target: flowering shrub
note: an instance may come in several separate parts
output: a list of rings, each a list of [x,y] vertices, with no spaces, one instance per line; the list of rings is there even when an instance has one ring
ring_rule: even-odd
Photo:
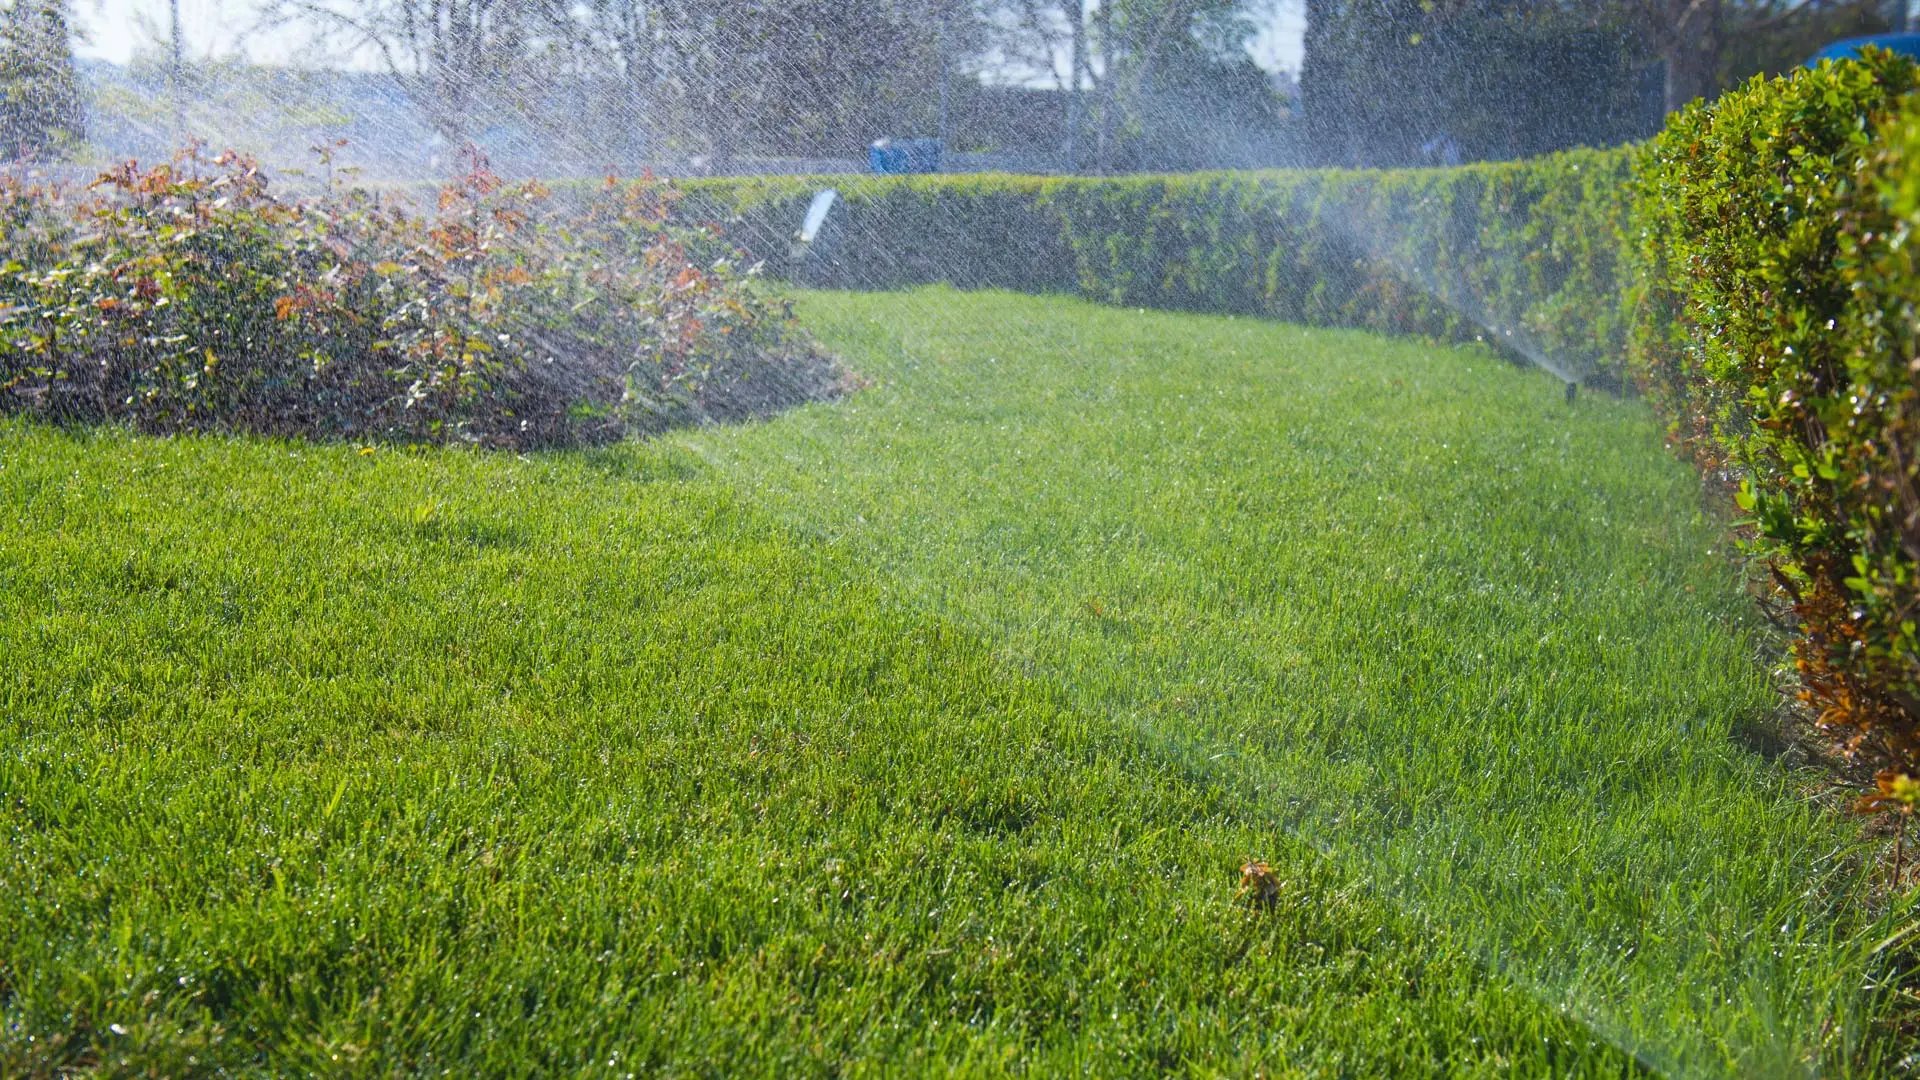
[[[240,429],[272,433],[529,447],[611,439],[681,423],[751,416],[835,389],[833,371],[715,233],[681,224],[672,213],[675,194],[651,181],[615,184],[569,200],[565,212],[541,185],[503,183],[476,154],[464,175],[441,189],[430,214],[363,191],[337,191],[304,202],[277,199],[254,162],[231,153],[208,160],[192,149],[173,162],[143,171],[130,164],[105,173],[83,194],[5,185],[0,196],[0,405],[62,419],[127,419],[146,431]]]

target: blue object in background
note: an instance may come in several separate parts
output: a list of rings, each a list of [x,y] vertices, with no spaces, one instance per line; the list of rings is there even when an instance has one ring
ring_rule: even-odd
[[[1888,33],[1845,39],[1834,42],[1814,54],[1804,66],[1814,68],[1823,60],[1836,60],[1857,57],[1864,46],[1874,46],[1920,61],[1920,33]]]
[[[915,173],[935,173],[940,171],[944,148],[942,140],[935,138],[894,139],[884,137],[869,146],[869,164],[871,173],[884,175]]]

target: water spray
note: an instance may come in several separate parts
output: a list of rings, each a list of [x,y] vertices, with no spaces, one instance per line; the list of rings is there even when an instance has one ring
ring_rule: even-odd
[[[821,232],[829,213],[837,201],[838,193],[835,188],[825,188],[816,193],[809,205],[799,229],[796,233],[789,254],[791,260],[798,264],[812,249],[812,245]]]
[[[1583,373],[1553,355],[1541,341],[1523,328],[1507,324],[1488,311],[1478,295],[1461,280],[1446,282],[1431,269],[1394,254],[1379,238],[1379,229],[1362,226],[1350,212],[1321,223],[1364,252],[1370,260],[1390,268],[1398,275],[1417,284],[1430,297],[1482,331],[1482,339],[1503,355],[1544,370],[1566,384],[1566,400],[1570,405],[1576,400],[1579,384],[1591,377],[1591,372]]]

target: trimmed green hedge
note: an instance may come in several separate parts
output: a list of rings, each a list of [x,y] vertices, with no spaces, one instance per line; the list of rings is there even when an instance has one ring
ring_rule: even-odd
[[[1920,257],[1911,240],[1920,222],[1920,103],[1910,96],[1887,124],[1883,144],[1868,159],[1848,202],[1838,261],[1848,300],[1840,325],[1849,385],[1826,406],[1839,420],[1829,424],[1813,473],[1832,485],[1834,517],[1846,520],[1842,546],[1850,625],[1855,629],[1844,645],[1857,670],[1847,672],[1853,683],[1874,688],[1878,713],[1847,718],[1861,732],[1888,731],[1901,765],[1915,765],[1920,716],[1920,641],[1916,637],[1916,609],[1920,609],[1920,480],[1920,286]],[[1831,462],[1844,469],[1844,482],[1827,480]],[[1911,808],[1911,787],[1902,801]],[[1852,641],[1861,641],[1857,658]]]
[[[1114,304],[1260,315],[1321,325],[1354,326],[1456,340],[1495,335],[1501,343],[1542,357],[1568,377],[1617,379],[1627,326],[1617,265],[1625,234],[1630,152],[1573,151],[1532,162],[1479,165],[1449,170],[1212,173],[1114,178],[950,177],[700,180],[681,185],[698,212],[726,223],[730,238],[774,267],[818,285],[873,289],[946,281],[957,285],[1071,293]],[[830,182],[841,194],[815,256],[789,266],[791,238],[813,193]]]
[[[1793,608],[1801,697],[1825,727],[1871,757],[1909,771],[1920,767],[1920,666],[1914,627],[1920,612],[1920,504],[1914,496],[1916,392],[1914,312],[1920,281],[1906,242],[1920,212],[1920,115],[1910,99],[1917,75],[1914,65],[1885,53],[1784,79],[1755,81],[1713,105],[1683,111],[1648,147],[1638,170],[1641,272],[1633,355],[1640,382],[1671,423],[1678,442],[1711,473],[1737,483],[1756,551],[1769,561],[1781,597]]]
[[[1920,269],[1911,239],[1920,223],[1920,107],[1913,64],[1884,53],[1749,85],[1677,116],[1647,145],[1453,169],[1229,173],[1109,178],[938,177],[689,181],[681,185],[698,213],[726,221],[734,241],[800,281],[841,287],[885,288],[932,282],[1073,293],[1113,304],[1238,313],[1455,340],[1486,336],[1573,381],[1637,384],[1670,422],[1675,442],[1752,515],[1741,527],[1795,613],[1802,697],[1822,723],[1868,757],[1920,774],[1920,386]],[[828,182],[843,196],[813,254],[790,263],[791,237],[813,193]]]

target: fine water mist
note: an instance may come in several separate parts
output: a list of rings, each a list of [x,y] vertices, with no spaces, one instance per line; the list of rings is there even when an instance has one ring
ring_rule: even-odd
[[[1706,63],[1647,27],[1636,6],[1365,4],[1335,0],[916,0],[630,0],[562,8],[516,0],[259,0],[246,21],[282,62],[201,54],[176,22],[134,56],[75,60],[62,0],[12,8],[13,47],[60,108],[6,115],[10,176],[77,186],[127,158],[151,164],[195,143],[255,155],[288,198],[373,189],[382,208],[432,215],[436,188],[478,161],[499,178],[544,182],[560,207],[602,180],[740,178],[740,183],[674,188],[690,221],[714,226],[700,258],[752,276],[870,364],[803,389],[786,384],[664,439],[758,513],[868,568],[890,602],[988,642],[999,662],[1360,879],[1418,926],[1452,938],[1548,1012],[1572,1018],[1648,1072],[1677,1076],[1844,1073],[1871,1025],[1854,999],[1879,962],[1827,898],[1857,888],[1858,859],[1783,845],[1785,860],[1710,848],[1654,798],[1710,773],[1735,791],[1722,811],[1840,834],[1726,733],[1768,701],[1756,636],[1693,591],[1738,590],[1691,556],[1724,540],[1717,523],[1642,515],[1618,479],[1553,474],[1547,525],[1510,544],[1513,470],[1556,468],[1569,448],[1657,438],[1636,403],[1573,388],[1618,388],[1620,358],[1558,345],[1548,296],[1488,296],[1459,263],[1409,253],[1406,217],[1347,205],[1277,221],[1279,234],[1344,266],[1351,293],[1402,286],[1472,326],[1500,357],[1540,369],[1487,371],[1487,355],[1425,322],[1399,338],[1344,313],[1308,330],[1244,316],[1310,310],[1321,296],[1282,255],[1220,235],[1132,264],[1148,233],[1181,227],[1098,190],[1151,176],[1438,169],[1632,141],[1651,131]],[[1556,609],[1563,593],[1609,598],[1610,628],[1650,622],[1654,587],[1582,571],[1613,519],[1633,520],[1650,575],[1682,581],[1700,634],[1639,642],[1568,640]],[[1685,685],[1634,685],[1642,645],[1684,670],[1750,665],[1750,686],[1701,703]],[[1307,533],[1383,545],[1407,565],[1290,561],[1289,539]],[[1179,288],[1227,253],[1249,265],[1231,305],[1212,310]],[[832,291],[908,290],[918,329],[887,326]],[[881,180],[884,139],[930,141],[939,170]],[[1196,338],[1218,354],[1191,385],[1161,381],[1155,357]],[[1404,366],[1356,387],[1333,351],[1363,341]],[[1643,758],[1600,761],[1583,724],[1630,731]],[[1299,482],[1235,471],[1261,445],[1284,445]],[[1450,791],[1417,789],[1408,755],[1446,756]],[[1468,610],[1498,612],[1491,645],[1448,635]],[[1707,874],[1750,874],[1753,909],[1730,907]],[[960,175],[1031,178],[1032,193],[978,192]],[[1355,582],[1391,574],[1398,592],[1349,609]],[[1340,497],[1362,475],[1391,479],[1349,516]],[[1445,462],[1458,471],[1457,507],[1427,501]],[[1335,627],[1299,625],[1288,598],[1309,596]],[[1298,657],[1305,640],[1349,643],[1316,669]],[[1365,404],[1337,426],[1310,405],[1333,397]],[[1446,738],[1419,730],[1415,715],[1457,718]],[[1396,429],[1397,409],[1432,419],[1427,433]],[[915,199],[943,183],[978,201]],[[1517,761],[1501,740],[1559,754]],[[1487,455],[1458,461],[1464,431]],[[1286,49],[1255,53],[1285,25]]]

